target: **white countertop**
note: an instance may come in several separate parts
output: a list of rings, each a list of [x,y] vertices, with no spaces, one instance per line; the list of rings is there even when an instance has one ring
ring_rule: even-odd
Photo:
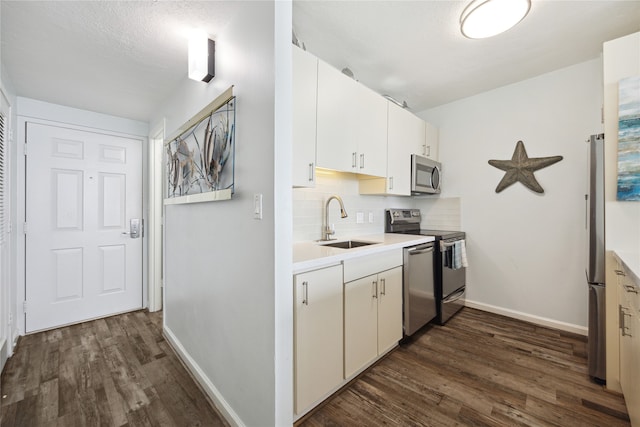
[[[626,269],[630,271],[633,274],[635,282],[640,286],[640,252],[628,251],[614,251],[614,253],[619,260],[625,265]]]
[[[371,235],[353,237],[336,240],[332,242],[338,242],[348,240],[353,240],[371,242],[376,242],[375,244],[349,249],[343,249],[324,246],[323,243],[331,243],[329,242],[321,242],[309,241],[294,243],[293,248],[293,273],[295,274],[304,272],[337,264],[347,259],[363,256],[414,245],[434,241],[434,236],[407,235],[403,234],[380,233]]]

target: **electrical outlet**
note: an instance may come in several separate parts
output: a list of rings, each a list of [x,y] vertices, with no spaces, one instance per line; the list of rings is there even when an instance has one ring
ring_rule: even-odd
[[[357,212],[356,215],[356,220],[357,224],[361,224],[364,223],[364,212]]]
[[[374,216],[373,212],[369,212],[368,215],[368,221],[369,223],[373,223],[374,221]]]

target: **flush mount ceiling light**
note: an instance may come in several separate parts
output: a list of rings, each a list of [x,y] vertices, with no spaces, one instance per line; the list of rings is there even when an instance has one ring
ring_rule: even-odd
[[[208,82],[215,76],[215,42],[209,39],[205,31],[194,31],[189,35],[188,54],[188,77],[194,80]]]
[[[490,37],[501,33],[511,28],[517,24],[526,16],[530,9],[531,5],[531,0],[473,0],[464,10],[460,18],[460,26],[462,34],[468,38],[477,39]]]

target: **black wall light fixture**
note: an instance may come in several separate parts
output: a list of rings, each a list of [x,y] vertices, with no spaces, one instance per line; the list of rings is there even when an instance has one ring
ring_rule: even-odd
[[[189,78],[198,81],[209,82],[215,75],[215,41],[209,39],[207,34],[203,31],[194,31],[189,38],[188,59],[189,68],[188,73]]]

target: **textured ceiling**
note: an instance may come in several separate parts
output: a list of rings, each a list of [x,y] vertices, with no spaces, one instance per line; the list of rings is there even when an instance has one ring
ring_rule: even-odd
[[[640,1],[566,1],[534,0],[530,14],[521,24],[504,34],[488,40],[469,40],[460,35],[456,24],[467,1],[297,1],[293,2],[294,30],[310,51],[338,68],[351,67],[357,79],[375,90],[408,102],[412,110],[418,111],[579,62],[598,57],[603,42],[640,30]],[[3,65],[18,95],[88,110],[146,121],[186,75],[186,31],[198,27],[205,29],[213,39],[227,26],[240,19],[231,1],[14,1],[0,0],[0,53]],[[219,53],[225,46],[217,45]]]
[[[234,19],[234,13],[228,2],[117,1],[11,1],[1,0],[0,5],[2,63],[18,95],[88,110],[146,121],[187,74],[187,32],[194,28],[204,28],[214,40],[216,33]]]
[[[602,43],[640,30],[640,1],[616,1],[612,0],[586,1],[533,0],[529,14],[519,25],[496,37],[480,40],[470,40],[461,35],[458,25],[460,15],[469,1],[294,1],[293,6],[294,31],[309,51],[339,69],[349,67],[357,79],[381,94],[389,94],[400,100],[406,100],[412,110],[419,111],[591,59],[598,58],[602,50]]]

